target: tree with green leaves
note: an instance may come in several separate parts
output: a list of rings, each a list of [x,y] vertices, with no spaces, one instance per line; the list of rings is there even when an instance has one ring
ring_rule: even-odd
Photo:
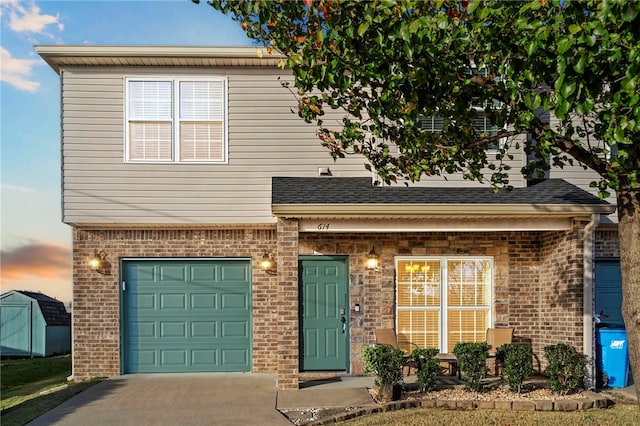
[[[507,159],[514,150],[524,149],[530,160],[521,172],[533,180],[551,168],[576,163],[595,171],[600,179],[592,183],[603,197],[614,191],[617,198],[623,284],[623,314],[627,329],[635,383],[640,387],[640,85],[640,2],[624,0],[539,0],[523,1],[440,0],[428,1],[399,0],[351,1],[323,0],[261,1],[211,0],[210,5],[239,21],[249,37],[284,55],[283,65],[293,73],[300,118],[318,124],[318,137],[334,158],[360,153],[386,182],[402,179],[416,181],[425,176],[461,173],[468,179],[489,182],[496,188],[509,188]],[[322,121],[327,109],[343,110],[344,118],[336,125]],[[480,130],[477,125],[478,117],[491,125]],[[430,120],[439,122],[437,126],[424,126]]]

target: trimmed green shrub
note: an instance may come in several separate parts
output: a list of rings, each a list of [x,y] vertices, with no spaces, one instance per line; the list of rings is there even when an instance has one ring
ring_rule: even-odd
[[[387,345],[365,346],[362,351],[362,357],[364,364],[364,371],[368,373],[376,375],[375,385],[380,386],[402,382],[402,376],[403,358],[404,352],[400,350]]]
[[[522,389],[522,385],[525,380],[532,376],[534,372],[532,359],[533,353],[530,347],[520,344],[504,344],[498,349],[496,357],[502,364],[502,370],[501,375],[507,382],[511,391],[521,393]]]
[[[577,391],[584,388],[584,380],[586,372],[585,368],[587,363],[584,355],[578,353],[574,347],[561,343],[544,347],[544,353],[548,363],[546,372],[550,379],[551,383],[551,390],[555,393],[562,395],[566,395]]]
[[[463,374],[466,381],[465,385],[467,389],[478,392],[482,389],[483,385],[481,381],[486,377],[488,370],[486,363],[489,353],[488,353],[490,346],[484,342],[477,342],[475,343],[465,342],[463,343],[458,343],[454,346],[453,351],[458,361],[459,367]]]
[[[419,384],[419,391],[423,392],[435,389],[437,376],[441,373],[440,363],[436,356],[440,350],[432,348],[428,349],[418,348],[412,352],[412,358],[417,364],[417,376]]]

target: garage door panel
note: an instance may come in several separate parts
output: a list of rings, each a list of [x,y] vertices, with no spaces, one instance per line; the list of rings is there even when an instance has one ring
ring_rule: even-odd
[[[221,271],[221,277],[220,282],[223,283],[233,281],[246,282],[249,278],[248,273],[249,273],[248,269],[239,265],[221,265],[220,269]]]
[[[228,293],[222,293],[221,296],[221,308],[224,310],[248,310],[249,302],[246,294]]]
[[[131,334],[131,337],[136,338],[157,338],[156,331],[156,322],[135,322],[130,325],[129,329]]]
[[[187,324],[184,322],[161,322],[161,326],[160,328],[161,332],[160,337],[167,338],[174,338],[178,337],[185,338],[187,337],[186,329],[187,331]]]
[[[218,335],[217,330],[217,322],[191,322],[191,338],[197,338],[201,337],[204,338],[214,338]]]
[[[124,319],[125,329],[123,346],[125,353],[125,373],[139,372],[238,371],[249,371],[251,360],[251,302],[250,262],[234,260],[182,261],[155,260],[125,262],[125,279],[127,283],[124,295]],[[222,283],[225,273],[229,279]],[[244,281],[237,278],[246,277]]]
[[[177,309],[184,310],[186,307],[186,296],[183,292],[182,294],[161,294],[161,298],[160,309],[164,310],[171,309]]]
[[[217,278],[218,268],[214,265],[208,265],[204,266],[191,266],[190,269],[191,278],[192,282],[204,281],[205,282],[212,282],[219,281]]]
[[[134,362],[142,368],[147,368],[150,366],[157,366],[156,357],[156,350],[140,350],[131,352],[130,357],[130,361]]]
[[[222,323],[221,332],[221,338],[241,337],[248,338],[248,330],[246,322],[228,322],[226,321]]]
[[[179,282],[183,282],[187,281],[187,265],[180,265],[172,266],[164,265],[160,267],[160,282],[168,282],[172,283],[177,281]]]
[[[248,351],[241,349],[227,349],[222,351],[222,364],[227,367],[240,366],[246,364],[248,361]]]
[[[190,296],[190,305],[192,310],[196,310],[201,309],[205,310],[216,309],[217,307],[217,301],[218,299],[217,294],[203,293],[192,293]]]
[[[138,310],[156,310],[156,294],[138,294],[131,297],[131,301],[136,305]]]
[[[155,266],[151,265],[132,265],[128,270],[129,279],[133,278],[139,283],[141,284],[145,282],[156,282],[156,270]]]
[[[162,350],[161,355],[162,365],[170,367],[172,366],[182,368],[187,366],[187,350]]]
[[[209,349],[204,349],[200,350],[193,350],[191,354],[191,361],[192,365],[205,367],[209,365],[215,365],[219,364],[218,359],[218,351]]]

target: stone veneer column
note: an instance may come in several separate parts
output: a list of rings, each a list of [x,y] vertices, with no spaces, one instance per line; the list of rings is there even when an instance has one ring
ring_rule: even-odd
[[[288,389],[299,389],[299,334],[298,293],[299,289],[298,280],[298,221],[294,219],[279,219],[277,225],[277,249],[278,283],[277,297],[278,305],[278,331],[277,335],[278,347],[277,388],[281,390]]]

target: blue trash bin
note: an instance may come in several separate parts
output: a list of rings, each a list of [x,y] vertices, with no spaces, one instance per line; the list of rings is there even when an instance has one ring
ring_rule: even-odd
[[[606,373],[608,380],[608,386],[621,388],[627,386],[627,379],[629,370],[628,343],[626,329],[622,326],[617,327],[613,326],[596,328],[596,346],[598,354],[597,359],[597,370]]]

